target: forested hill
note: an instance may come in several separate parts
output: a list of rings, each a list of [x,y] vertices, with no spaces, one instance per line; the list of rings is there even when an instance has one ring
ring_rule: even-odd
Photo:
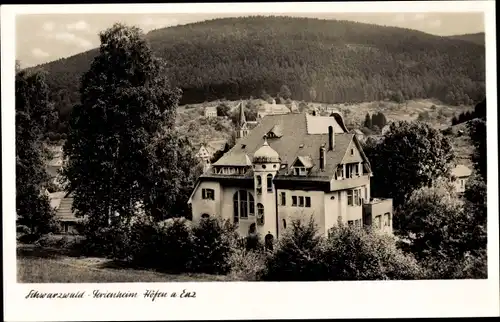
[[[274,97],[284,83],[291,89],[292,99],[333,103],[379,100],[387,98],[404,99],[433,97],[452,104],[470,103],[484,99],[485,61],[485,47],[477,44],[428,34],[413,30],[344,21],[283,17],[247,17],[218,19],[152,31],[147,35],[155,52],[167,61],[169,76],[173,84],[184,89],[182,104],[210,101],[218,98],[235,99],[261,96],[263,90]],[[63,121],[67,116],[70,108],[78,99],[79,78],[88,68],[97,51],[93,50],[41,66],[49,72],[48,81]]]
[[[450,36],[447,38],[453,39],[466,41],[474,43],[485,46],[485,33],[483,32],[480,33],[468,34]]]

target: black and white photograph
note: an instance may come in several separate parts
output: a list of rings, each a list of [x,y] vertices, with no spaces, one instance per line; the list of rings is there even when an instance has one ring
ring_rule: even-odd
[[[23,301],[43,308],[45,296],[73,298],[71,305],[77,305],[78,297],[124,299],[115,306],[137,305],[150,291],[148,305],[163,305],[161,285],[178,290],[182,302],[206,301],[229,286],[234,297],[240,298],[237,285],[252,285],[248,297],[265,302],[268,282],[292,282],[289,287],[320,281],[322,298],[341,284],[344,290],[361,282],[414,282],[407,289],[433,293],[432,281],[476,281],[490,292],[481,309],[469,310],[480,315],[498,314],[498,288],[491,298],[491,287],[498,283],[498,190],[498,175],[495,31],[485,20],[491,1],[455,1],[439,9],[439,2],[409,3],[395,2],[385,12],[383,3],[364,3],[375,10],[342,10],[342,3],[319,3],[332,9],[311,11],[312,3],[281,3],[280,10],[272,11],[266,3],[228,4],[187,4],[176,10],[119,9],[116,5],[93,5],[93,11],[66,4],[61,10],[13,10],[2,10],[2,121],[3,173],[4,227],[4,268],[12,272],[9,283],[26,291],[18,292]],[[146,285],[141,290],[116,288],[123,283]],[[50,285],[63,286],[67,293],[54,293]],[[11,308],[12,318],[28,306]],[[300,5],[310,10],[282,10]],[[274,299],[281,306],[284,311],[291,304]],[[370,298],[383,296],[383,290],[369,294]],[[212,284],[210,293],[196,290]],[[456,295],[474,296],[462,288]],[[79,285],[94,285],[85,292]],[[467,4],[484,10],[467,10]],[[234,11],[222,8],[233,4]]]

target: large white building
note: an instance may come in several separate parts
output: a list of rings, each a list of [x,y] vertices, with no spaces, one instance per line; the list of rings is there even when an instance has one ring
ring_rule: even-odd
[[[331,117],[315,116],[304,113],[291,113],[283,115],[270,115],[263,117],[259,125],[251,131],[240,129],[239,139],[234,147],[212,165],[210,170],[199,177],[189,201],[192,206],[193,222],[207,216],[221,216],[236,223],[240,234],[245,237],[251,230],[257,230],[261,237],[269,233],[278,238],[294,219],[302,219],[306,221],[313,217],[320,233],[326,234],[328,230],[339,222],[352,225],[375,225],[385,232],[392,233],[392,199],[374,200],[370,198],[370,179],[372,175],[371,167],[355,135],[348,132],[340,114],[334,113]]]

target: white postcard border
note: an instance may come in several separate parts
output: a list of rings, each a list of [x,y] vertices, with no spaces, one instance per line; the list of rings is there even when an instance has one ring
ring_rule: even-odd
[[[388,317],[430,317],[495,316],[499,315],[498,200],[498,175],[496,71],[496,42],[495,1],[456,1],[412,2],[317,3],[167,4],[57,5],[1,6],[2,51],[1,56],[2,82],[2,137],[3,217],[4,319],[8,321],[133,320],[241,319],[282,318],[298,319],[309,318]],[[16,282],[15,225],[15,175],[14,108],[15,14],[68,13],[210,13],[329,12],[484,12],[486,40],[486,83],[488,103],[488,207],[488,280],[426,281],[330,282],[298,283],[228,282],[73,284],[20,284]],[[134,291],[139,293],[139,299],[66,299],[36,300],[23,298],[31,289],[54,292],[84,290],[91,293],[95,288],[104,291]],[[197,295],[195,299],[144,299],[141,294],[147,290],[162,290],[169,292],[195,291]]]

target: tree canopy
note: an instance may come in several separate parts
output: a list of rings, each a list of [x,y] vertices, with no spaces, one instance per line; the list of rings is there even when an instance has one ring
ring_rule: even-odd
[[[393,198],[394,207],[400,206],[414,190],[424,186],[430,186],[437,178],[450,176],[451,164],[454,159],[454,153],[450,141],[438,130],[425,123],[401,121],[390,124],[388,132],[383,137],[382,141],[378,142],[369,141],[364,149],[371,164],[374,176],[371,182],[372,197],[386,197]]]
[[[166,63],[155,57],[141,30],[118,24],[100,33],[101,44],[98,54],[94,59],[89,70],[83,76],[80,90],[81,104],[76,105],[71,115],[69,136],[64,146],[64,153],[68,158],[68,164],[63,171],[67,181],[66,189],[74,194],[74,206],[78,214],[88,215],[91,223],[103,226],[108,224],[113,214],[119,214],[121,218],[129,218],[137,212],[137,207],[144,207],[145,212],[160,217],[171,216],[181,202],[177,198],[182,198],[182,191],[190,188],[188,179],[195,164],[189,154],[194,152],[188,141],[181,138],[172,129],[175,123],[176,111],[181,91],[172,87],[162,71]],[[156,214],[172,207],[169,213]],[[160,193],[169,198],[160,198]],[[164,179],[171,174],[168,181]]]

